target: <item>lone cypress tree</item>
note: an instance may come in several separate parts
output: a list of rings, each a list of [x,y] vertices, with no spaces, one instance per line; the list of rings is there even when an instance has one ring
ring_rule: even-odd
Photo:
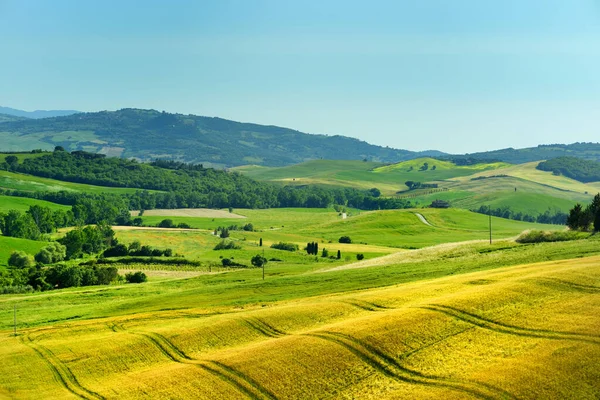
[[[338,260],[341,259],[341,252],[339,249],[337,252],[337,258]]]
[[[261,237],[259,240],[259,247],[262,247],[263,245],[263,240]]]

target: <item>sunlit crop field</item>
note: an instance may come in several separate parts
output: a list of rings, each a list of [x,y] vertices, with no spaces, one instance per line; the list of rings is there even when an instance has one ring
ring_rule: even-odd
[[[64,320],[21,330],[16,338],[5,328],[0,338],[2,396],[22,398],[165,398],[397,398],[596,398],[600,392],[600,371],[597,367],[600,354],[600,257],[595,257],[514,266],[364,290],[311,296],[262,304],[209,308],[187,302],[179,310],[166,307],[144,312],[130,308],[126,314],[81,320]],[[160,301],[160,297],[144,290],[139,301]],[[336,272],[318,275],[324,280]],[[191,293],[183,291],[180,296],[189,297]]]

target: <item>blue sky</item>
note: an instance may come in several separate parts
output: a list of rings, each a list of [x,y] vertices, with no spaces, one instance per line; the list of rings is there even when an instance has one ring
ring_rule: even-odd
[[[415,150],[434,149],[457,153],[580,141],[600,141],[600,2],[596,0],[514,0],[314,1],[262,0],[167,1],[0,0],[0,105],[29,110],[42,109],[114,110],[125,107],[149,108],[289,127],[311,133],[341,134],[392,147]]]

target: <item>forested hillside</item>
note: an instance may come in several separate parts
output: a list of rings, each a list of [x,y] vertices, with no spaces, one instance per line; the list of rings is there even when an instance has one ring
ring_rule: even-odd
[[[366,191],[349,188],[330,189],[314,186],[285,187],[253,180],[238,173],[207,168],[203,166],[162,160],[147,164],[121,158],[109,158],[104,155],[80,151],[70,152],[58,150],[51,153],[36,153],[36,157],[19,159],[16,155],[6,155],[0,163],[0,170],[4,170],[64,181],[114,187],[136,188],[141,190],[115,197],[123,198],[130,209],[177,208],[196,208],[207,207],[214,208],[231,207],[254,208],[289,207],[327,207],[334,203],[362,209],[381,209],[404,208],[410,206],[410,201],[394,198],[383,198]],[[36,198],[71,205],[75,204],[84,195],[71,192],[37,192],[0,189],[0,194]]]
[[[5,143],[4,151],[31,150],[38,148],[50,150],[57,144],[68,150],[82,150],[129,158],[133,157],[146,161],[161,158],[223,167],[253,164],[269,166],[279,166],[297,163],[311,159],[339,159],[396,162],[425,155],[439,156],[444,153],[433,151],[419,153],[376,146],[357,139],[340,136],[312,135],[285,128],[230,121],[225,119],[166,113],[152,110],[125,109],[113,112],[82,113],[63,117],[6,122],[0,127],[0,135]]]
[[[600,162],[599,162],[572,157],[560,157],[539,163],[537,169],[544,171],[548,171],[552,172],[556,175],[562,175],[584,183],[600,181]]]
[[[515,164],[518,164],[535,161],[548,160],[554,158],[567,156],[600,161],[600,143],[574,143],[572,144],[559,144],[539,145],[536,147],[517,149],[509,148],[485,152],[466,154],[467,157],[486,160],[498,160]]]

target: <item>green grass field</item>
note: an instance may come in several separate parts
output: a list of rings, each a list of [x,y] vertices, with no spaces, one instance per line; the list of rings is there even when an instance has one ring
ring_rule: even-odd
[[[65,206],[50,202],[41,200],[20,197],[8,196],[4,196],[0,195],[0,212],[6,212],[13,209],[23,212],[28,210],[30,206],[37,205],[41,206],[48,207],[54,210],[62,209],[66,211],[72,207]]]
[[[75,183],[62,181],[46,178],[23,174],[4,171],[0,171],[0,188],[7,189],[29,191],[72,191],[92,193],[134,193],[140,189],[130,188],[125,188],[107,187]]]
[[[526,229],[563,230],[564,226],[540,225],[492,217],[493,243],[489,244],[489,217],[457,208],[362,211],[350,209],[346,219],[332,209],[287,209],[256,210],[236,209],[232,212],[246,218],[225,218],[143,215],[144,227],[115,227],[116,237],[123,245],[136,241],[162,249],[169,248],[191,260],[203,263],[199,266],[116,264],[122,273],[143,269],[149,276],[148,283],[81,287],[37,293],[0,295],[0,398],[83,398],[87,399],[172,398],[216,399],[225,398],[277,399],[331,398],[390,399],[471,399],[597,398],[600,394],[600,236],[581,234],[582,239],[558,243],[518,244],[513,239]],[[483,165],[461,169],[439,162],[434,171],[415,172],[424,160],[387,166],[365,162],[336,162],[336,171],[327,176],[325,160],[302,164],[305,177],[296,178],[296,183],[349,184],[390,190],[409,176],[427,176],[449,190],[433,194],[420,193],[413,201],[423,205],[438,197],[450,200],[456,207],[475,208],[480,204],[504,206],[525,212],[572,206],[574,201],[589,201],[579,185],[557,180],[544,182],[530,166]],[[61,190],[103,191],[107,189],[0,172],[0,183],[30,188],[69,187]],[[34,254],[47,243],[0,236],[0,271],[14,249]],[[253,224],[255,231],[231,230],[229,239],[241,248],[232,250],[213,250],[221,240],[212,233],[217,226]],[[269,259],[264,271],[258,268],[218,269],[223,257],[248,266],[256,253]],[[0,196],[0,211],[47,203],[28,199]],[[314,240],[334,258],[307,255],[301,248]],[[166,218],[195,227],[191,230],[151,228]],[[298,244],[296,253],[269,248],[276,241]],[[483,174],[496,175],[512,170],[510,177],[470,180]],[[250,168],[280,180],[277,170]],[[18,336],[12,336],[14,308],[17,308]],[[352,244],[338,244],[340,236],[351,236]]]
[[[438,183],[439,190],[419,190],[400,193],[400,197],[407,198],[418,206],[426,206],[436,199],[450,201],[453,207],[468,209],[477,209],[484,204],[495,208],[510,207],[513,211],[533,215],[543,213],[547,210],[567,212],[575,202],[588,203],[596,192],[600,192],[600,182],[586,184],[561,176],[556,176],[551,173],[535,169],[537,163],[514,165],[503,163],[492,163],[461,167],[448,162],[440,161],[429,158],[423,158],[389,165],[358,161],[338,161],[324,160],[312,161],[288,167],[276,168],[249,166],[235,168],[240,172],[259,180],[297,185],[312,184],[352,187],[367,189],[375,187],[381,190],[384,195],[393,195],[400,190],[407,190],[404,182],[410,180],[425,183]],[[426,171],[418,171],[426,161],[430,168]],[[485,177],[489,179],[472,179]]]
[[[593,398],[600,393],[600,371],[596,368],[600,350],[600,305],[597,300],[600,278],[598,239],[522,246],[511,242],[466,244],[434,250],[435,254],[415,253],[416,257],[364,268],[278,273],[268,270],[265,281],[257,269],[142,284],[72,289],[31,295],[8,295],[0,297],[0,355],[1,396],[23,398],[134,398],[138,397],[221,398],[495,398]],[[18,305],[19,337],[11,336],[13,303]]]
[[[386,195],[392,195],[399,191],[408,189],[403,183],[409,180],[423,182],[438,181],[463,176],[472,175],[481,171],[494,170],[510,165],[502,163],[479,164],[474,166],[458,167],[450,163],[429,158],[422,158],[389,165],[380,163],[357,161],[323,160],[315,160],[292,166],[272,168],[253,166],[238,167],[233,169],[257,180],[301,185],[312,184],[319,184],[352,187],[366,189],[376,187]],[[428,163],[429,169],[425,171],[418,170],[424,163]]]
[[[24,239],[0,236],[0,270],[4,269],[7,265],[8,258],[13,251],[23,251],[29,254],[35,254],[43,247],[47,245],[47,242],[35,241]]]

